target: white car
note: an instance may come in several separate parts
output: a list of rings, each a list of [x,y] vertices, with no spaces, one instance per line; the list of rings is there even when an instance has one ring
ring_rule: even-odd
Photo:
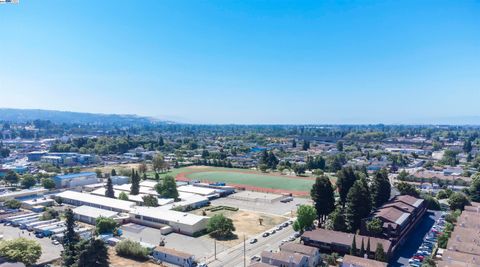
[[[60,243],[58,240],[54,240],[53,239],[52,244],[57,245],[61,244]]]

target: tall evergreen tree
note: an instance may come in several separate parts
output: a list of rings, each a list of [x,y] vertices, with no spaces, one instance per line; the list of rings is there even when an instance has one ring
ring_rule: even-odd
[[[339,192],[340,198],[341,203],[344,205],[346,201],[347,195],[350,189],[353,185],[357,179],[357,177],[352,167],[345,167],[338,171],[337,174],[337,179],[336,184]]]
[[[139,193],[140,181],[140,177],[138,173],[133,170],[132,169],[133,174],[132,175],[132,182],[130,194],[133,195],[138,195]]]
[[[335,208],[334,191],[330,180],[327,176],[323,175],[316,178],[316,180],[312,187],[310,194],[311,194],[311,197],[315,204],[315,207],[320,224],[323,225],[326,219],[326,216],[330,214]]]
[[[155,180],[158,181],[160,180],[160,177],[158,173],[155,173]]]
[[[62,252],[63,266],[69,267],[74,265],[76,261],[77,255],[76,245],[79,241],[79,237],[75,231],[75,225],[76,227],[73,210],[67,209],[65,213],[66,222],[66,230],[63,242],[64,251]]]
[[[373,205],[376,208],[380,207],[390,199],[391,186],[388,177],[388,173],[386,169],[385,168],[375,173],[372,185],[372,189],[371,189]]]
[[[356,256],[357,252],[356,241],[356,235],[354,235],[353,238],[350,250],[350,255],[355,256]]]
[[[296,145],[296,140],[294,139],[292,139],[292,148],[296,148],[297,144]]]
[[[370,237],[368,237],[366,251],[367,257],[369,257],[371,253],[370,241]]]
[[[347,231],[347,227],[345,219],[344,210],[342,206],[340,204],[335,210],[335,211],[330,214],[329,218],[329,222],[328,229],[336,231],[345,232]]]
[[[381,243],[377,243],[377,247],[375,253],[375,260],[385,262],[387,262],[387,256],[385,252],[382,244]]]
[[[78,260],[76,266],[81,267],[89,267],[93,266],[98,267],[109,267],[109,262],[108,249],[103,241],[100,239],[91,238],[93,239],[82,241],[78,247],[79,251]]]
[[[360,250],[359,255],[360,257],[364,257],[365,253],[364,240],[362,237],[362,241]]]
[[[110,177],[108,177],[106,186],[105,195],[107,197],[111,198],[115,198],[115,194],[114,192],[113,185],[112,181]]]
[[[346,207],[346,217],[347,225],[350,231],[353,232],[360,228],[361,222],[362,219],[368,216],[371,211],[371,198],[368,186],[366,180],[363,176],[361,179],[357,180],[351,188],[347,196]]]
[[[116,176],[117,174],[116,175],[116,171],[117,170],[113,169],[111,171],[111,176]]]

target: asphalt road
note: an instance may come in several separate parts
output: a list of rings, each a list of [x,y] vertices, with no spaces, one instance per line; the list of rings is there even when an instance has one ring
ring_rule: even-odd
[[[264,234],[262,233],[254,238],[258,238],[258,242],[251,244],[248,242],[251,240],[246,240],[246,248],[245,267],[251,264],[250,260],[252,256],[256,255],[260,256],[260,252],[267,250],[277,250],[280,245],[282,240],[288,239],[294,232],[292,226],[288,226],[288,227],[276,232],[276,233],[265,238],[260,235]],[[244,266],[244,246],[243,241],[242,243],[231,248],[221,252],[217,254],[217,260],[215,260],[213,255],[207,260],[208,266],[214,267],[229,266],[239,267]],[[274,229],[273,227],[270,231]]]

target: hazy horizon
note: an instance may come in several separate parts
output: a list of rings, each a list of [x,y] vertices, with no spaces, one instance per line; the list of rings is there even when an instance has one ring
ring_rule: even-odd
[[[480,16],[480,2],[448,1],[373,1],[358,3],[351,2],[287,1],[239,2],[233,1],[142,1],[137,3],[112,1],[91,2],[85,1],[53,1],[45,0],[0,5],[0,22],[5,26],[0,29],[0,60],[0,107],[55,110],[111,114],[132,114],[188,123],[225,124],[480,124],[480,113],[477,108],[480,97]]]

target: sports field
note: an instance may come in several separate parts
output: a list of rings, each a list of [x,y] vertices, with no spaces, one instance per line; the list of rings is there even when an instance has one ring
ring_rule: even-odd
[[[207,171],[205,172],[195,172],[186,174],[186,177],[190,179],[194,179],[202,181],[217,182],[224,182],[228,184],[249,185],[263,188],[280,189],[298,191],[309,191],[314,183],[313,179],[298,178],[272,175],[254,174],[237,172],[229,171],[230,172],[222,171]]]

